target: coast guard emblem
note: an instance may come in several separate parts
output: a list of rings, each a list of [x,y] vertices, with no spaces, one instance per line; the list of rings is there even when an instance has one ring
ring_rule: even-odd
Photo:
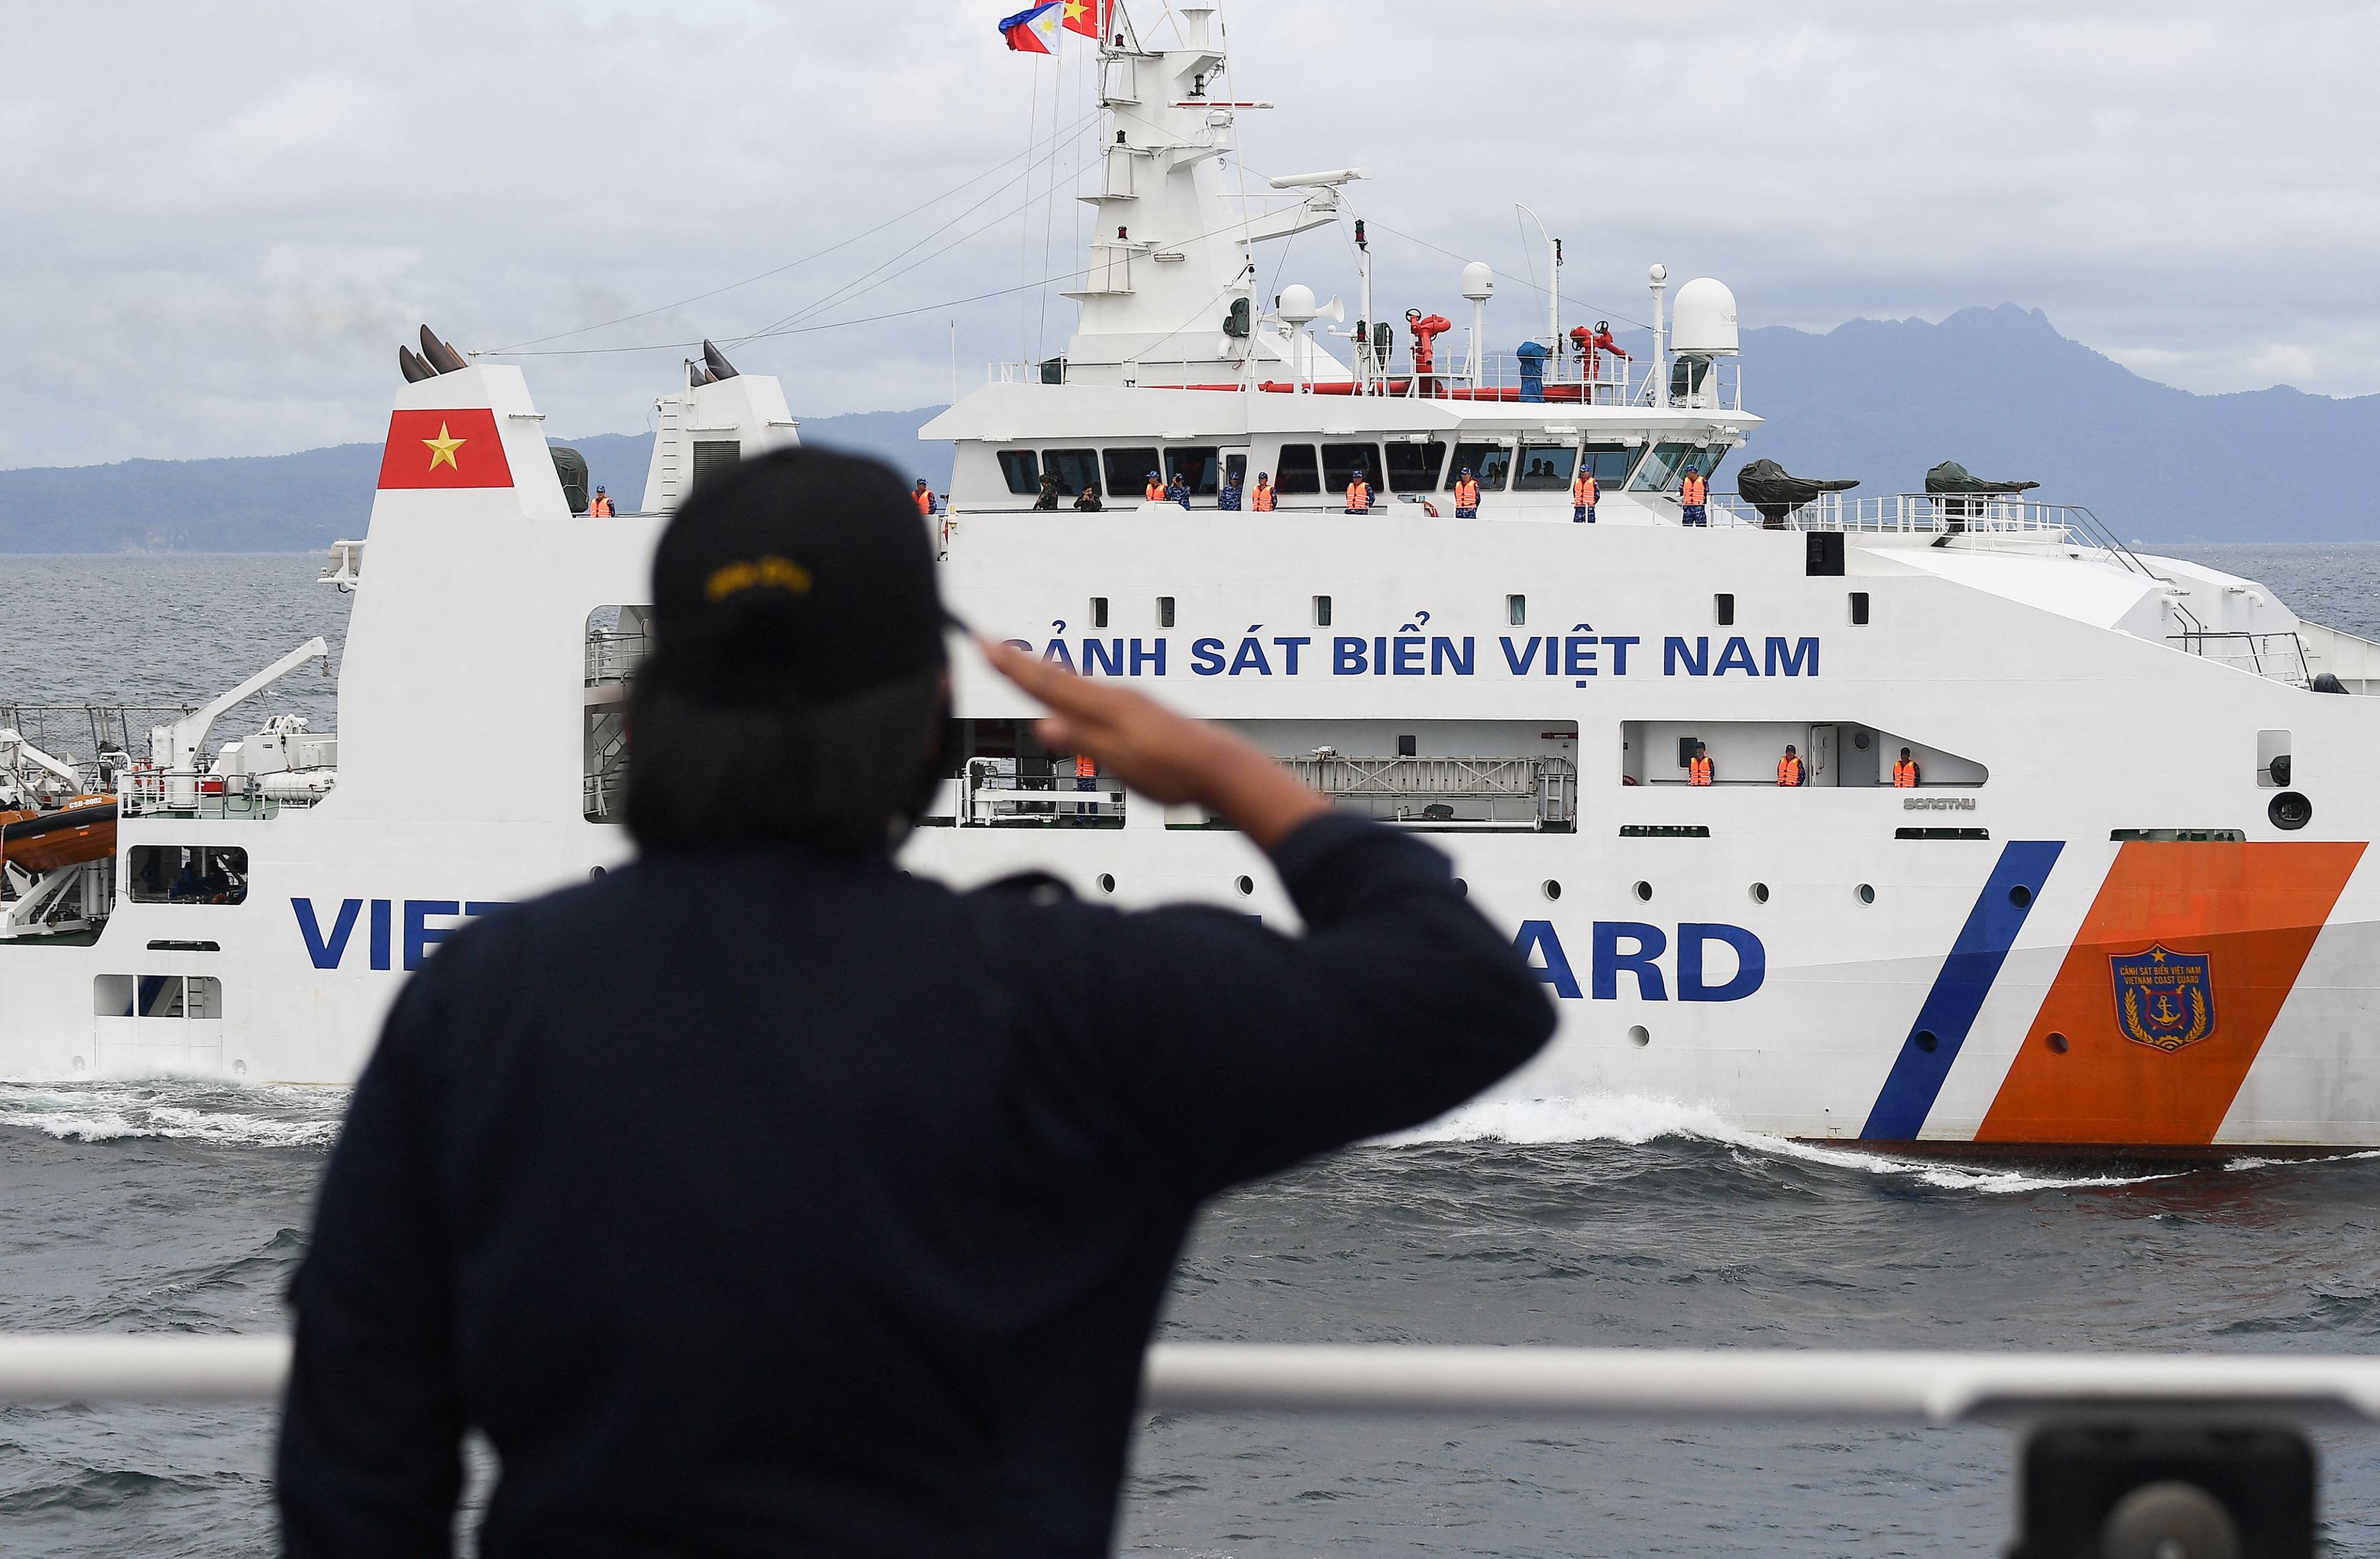
[[[2178,953],[2158,944],[2141,953],[2110,956],[2118,1028],[2128,1040],[2170,1054],[2212,1036],[2216,1020],[2210,956]]]

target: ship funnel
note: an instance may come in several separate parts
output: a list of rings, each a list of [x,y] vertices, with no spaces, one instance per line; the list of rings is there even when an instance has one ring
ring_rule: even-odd
[[[441,374],[460,371],[468,365],[457,349],[437,337],[425,323],[420,330],[422,356],[430,367]]]
[[[725,358],[710,339],[706,338],[701,343],[702,359],[713,381],[732,379],[737,376],[738,371]]]
[[[405,345],[400,344],[399,350],[400,370],[407,383],[418,383],[436,376],[436,371],[429,363]]]

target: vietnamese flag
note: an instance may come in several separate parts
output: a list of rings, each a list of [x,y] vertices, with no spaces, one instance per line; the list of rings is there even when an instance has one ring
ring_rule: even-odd
[[[510,487],[514,485],[493,411],[483,407],[445,410],[397,410],[393,413],[377,485],[381,489],[438,489]]]
[[[1096,40],[1101,37],[1099,16],[1101,0],[1062,0],[1064,11],[1063,29]]]

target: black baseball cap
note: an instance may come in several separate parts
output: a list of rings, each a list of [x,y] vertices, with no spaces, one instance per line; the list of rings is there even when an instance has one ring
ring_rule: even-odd
[[[700,482],[674,515],[657,546],[652,573],[655,648],[640,675],[662,676],[677,695],[712,705],[823,705],[944,668],[947,662],[933,549],[907,484],[888,467],[868,458],[797,446],[747,459]]]

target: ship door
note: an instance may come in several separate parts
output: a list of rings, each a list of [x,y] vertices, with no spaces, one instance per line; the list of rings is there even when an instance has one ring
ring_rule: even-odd
[[[173,1074],[215,1075],[221,1071],[223,1015],[222,982],[212,976],[174,974],[102,975],[94,980],[94,1051],[96,1069],[101,1076],[145,1077]]]
[[[1837,786],[1840,783],[1837,767],[1837,736],[1839,727],[1831,725],[1811,726],[1805,750],[1809,754],[1807,782],[1811,787]]]

